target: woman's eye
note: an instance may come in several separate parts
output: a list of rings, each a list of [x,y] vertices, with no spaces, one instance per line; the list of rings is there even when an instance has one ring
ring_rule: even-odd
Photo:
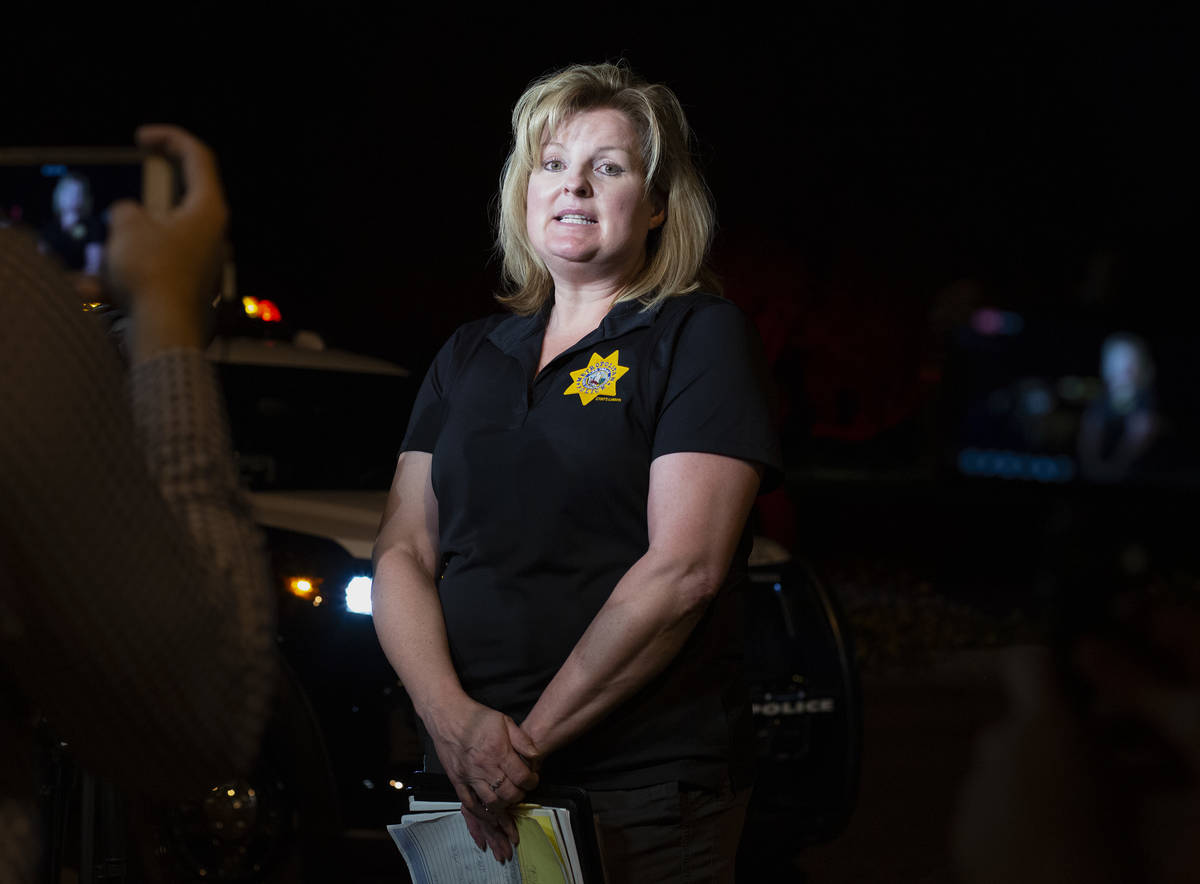
[[[546,171],[558,172],[556,171],[562,171],[565,167],[562,161],[557,159],[544,160],[543,167]]]
[[[617,175],[624,171],[620,166],[614,163],[603,163],[598,167],[598,171],[602,174],[607,175]]]

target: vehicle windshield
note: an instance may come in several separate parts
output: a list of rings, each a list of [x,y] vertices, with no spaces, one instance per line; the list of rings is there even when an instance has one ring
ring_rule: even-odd
[[[415,390],[411,378],[395,375],[269,365],[217,363],[217,369],[226,397],[233,442],[242,479],[251,490],[341,489],[350,490],[385,490],[389,487]]]

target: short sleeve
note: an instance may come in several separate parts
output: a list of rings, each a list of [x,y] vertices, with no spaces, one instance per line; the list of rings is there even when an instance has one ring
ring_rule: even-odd
[[[450,383],[453,372],[454,355],[460,332],[456,332],[441,348],[427,372],[415,400],[400,451],[423,451],[432,453],[443,425]]]
[[[782,457],[769,402],[766,364],[759,336],[741,311],[729,302],[714,300],[690,311],[683,319],[669,354],[668,378],[657,421],[652,457],[679,452],[714,453],[755,462],[765,467],[761,490],[769,491],[782,480]]]

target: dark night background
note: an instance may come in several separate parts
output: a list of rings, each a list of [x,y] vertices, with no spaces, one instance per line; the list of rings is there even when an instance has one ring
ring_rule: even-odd
[[[805,482],[814,463],[879,479],[932,458],[932,413],[947,375],[945,336],[983,304],[1034,315],[1169,327],[1178,335],[1194,334],[1193,145],[1198,70],[1182,15],[1060,0],[925,5],[810,2],[782,5],[700,0],[691,3],[507,5],[485,9],[358,5],[184,5],[121,21],[94,12],[7,21],[0,47],[7,82],[0,92],[0,145],[127,144],[139,122],[175,121],[216,148],[230,199],[240,292],[276,301],[292,327],[315,329],[333,346],[389,358],[420,374],[457,324],[493,310],[498,278],[490,220],[513,102],[532,78],[567,64],[625,58],[644,78],[672,85],[688,113],[721,225],[712,260],[730,295],[759,322],[783,400],[794,513],[782,531],[842,595],[857,634],[861,662],[912,656],[918,650],[1007,640],[967,609],[932,605],[930,589],[951,595],[968,582],[975,602],[1018,598],[1032,567],[1015,553],[1041,543],[1028,509],[914,503],[928,490]],[[884,856],[943,850],[946,808],[930,815],[925,841],[907,834],[924,824],[907,800],[936,772],[946,795],[966,763],[970,729],[958,721],[960,697],[914,695],[895,701],[897,722],[919,705],[935,725],[912,732],[911,745],[928,747],[928,767],[917,770],[878,704],[868,707],[868,745],[881,746],[865,776],[861,837],[853,832],[845,853]],[[978,526],[983,507],[993,508],[990,536]],[[877,832],[891,830],[897,843],[881,851]],[[1105,543],[1092,538],[1080,547],[1082,560]],[[997,708],[987,694],[977,718]]]
[[[274,299],[292,327],[315,329],[332,346],[383,356],[421,373],[455,326],[496,308],[491,298],[499,283],[490,222],[513,102],[532,78],[572,62],[625,59],[646,78],[671,84],[688,112],[721,225],[712,259],[729,295],[758,320],[781,394],[790,471],[823,463],[856,470],[902,469],[934,460],[936,405],[945,378],[946,334],[981,304],[1038,314],[1171,323],[1177,334],[1189,317],[1191,189],[1187,134],[1197,81],[1181,20],[1124,7],[1024,0],[943,8],[820,2],[781,8],[718,1],[594,9],[516,5],[484,10],[319,5],[303,12],[204,6],[175,8],[139,23],[80,13],[59,25],[14,27],[3,49],[15,85],[5,90],[0,142],[12,144],[123,144],[141,121],[174,121],[199,133],[219,154],[232,208],[240,293]]]
[[[872,335],[890,339],[893,358],[916,343],[935,293],[957,279],[978,279],[993,301],[1047,305],[1081,296],[1106,254],[1112,256],[1109,296],[1135,306],[1166,305],[1178,289],[1168,237],[1191,211],[1182,186],[1184,135],[1194,100],[1195,68],[1185,56],[1183,23],[1132,9],[1058,3],[957,4],[954,11],[827,3],[797,4],[789,8],[723,2],[653,4],[592,10],[534,5],[442,13],[341,4],[272,12],[196,5],[119,23],[96,15],[10,29],[3,51],[9,77],[0,137],[6,143],[124,143],[139,121],[172,120],[193,129],[217,148],[235,214],[233,233],[242,292],[275,299],[298,324],[320,330],[331,343],[379,354],[419,369],[456,323],[489,310],[497,272],[490,251],[490,205],[507,145],[509,108],[531,77],[571,62],[626,58],[642,75],[675,87],[689,114],[722,225],[714,259],[733,297],[761,311],[764,299],[787,295],[833,333],[861,334],[858,359],[873,362]]]

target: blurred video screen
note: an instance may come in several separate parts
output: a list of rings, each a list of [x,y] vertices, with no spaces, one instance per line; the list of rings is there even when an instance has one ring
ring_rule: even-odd
[[[947,369],[944,468],[957,476],[1052,485],[1075,484],[1157,488],[1200,487],[1200,383],[1193,331],[1185,323],[1134,327],[1083,318],[1040,317],[989,308],[978,310],[954,335]]]
[[[107,238],[109,209],[116,200],[127,198],[141,200],[143,173],[141,163],[79,163],[39,162],[23,164],[0,162],[0,227],[21,224],[35,235],[42,250],[57,257],[67,270],[90,275],[99,275],[103,244]]]

